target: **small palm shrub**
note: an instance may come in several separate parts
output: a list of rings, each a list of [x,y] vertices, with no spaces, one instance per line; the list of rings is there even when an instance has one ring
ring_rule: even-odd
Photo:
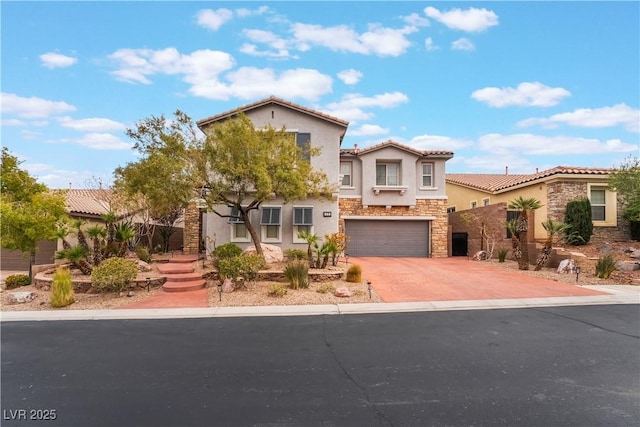
[[[242,254],[242,250],[239,246],[234,243],[229,242],[218,247],[212,252],[213,264],[218,269],[218,262],[222,259],[228,259],[238,257]]]
[[[51,306],[55,308],[65,307],[75,302],[72,280],[70,271],[66,268],[61,267],[56,270],[53,277],[51,299]]]
[[[125,290],[129,284],[137,275],[138,267],[135,261],[117,257],[112,257],[102,262],[98,267],[94,268],[91,277],[91,282],[93,289],[99,292],[121,292]]]
[[[143,246],[140,246],[136,248],[136,254],[140,260],[145,261],[143,262],[150,263],[151,261],[151,256],[150,252],[148,248]]]
[[[297,289],[301,288],[305,289],[309,287],[308,272],[308,263],[300,261],[295,261],[286,265],[284,270],[284,274],[289,283],[291,289]]]
[[[505,262],[506,257],[508,253],[508,249],[504,248],[500,248],[498,251],[498,261],[501,263]]]
[[[18,274],[14,274],[6,277],[5,282],[5,286],[7,290],[14,289],[18,288],[22,286],[26,286],[30,284],[30,280],[28,275]]]
[[[347,271],[346,276],[346,280],[347,282],[356,283],[361,283],[362,281],[362,273],[361,266],[357,264],[352,264]]]
[[[321,294],[330,293],[334,293],[336,289],[335,286],[329,283],[327,283],[320,285],[316,290],[316,292]]]
[[[300,249],[288,249],[284,251],[284,253],[285,257],[289,260],[293,261],[298,260],[306,260],[308,255],[307,256],[307,252]]]
[[[607,254],[606,256],[600,257],[596,263],[595,270],[595,275],[599,278],[605,279],[610,277],[612,273],[616,267],[616,262],[614,258],[611,254]]]
[[[284,285],[280,284],[275,284],[271,285],[268,291],[268,296],[272,297],[276,297],[280,298],[285,296],[287,293],[287,289]]]

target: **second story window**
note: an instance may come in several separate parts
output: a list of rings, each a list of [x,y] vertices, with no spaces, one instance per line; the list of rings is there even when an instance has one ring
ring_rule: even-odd
[[[400,179],[400,164],[392,162],[378,162],[376,165],[376,185],[381,186],[397,186],[401,184]]]
[[[349,187],[353,186],[352,179],[352,162],[340,162],[340,175],[342,176],[341,185],[341,186],[345,187]]]
[[[422,166],[422,186],[425,187],[432,187],[433,185],[433,164],[431,163],[423,163]]]
[[[310,153],[311,133],[296,133],[296,145],[302,150],[303,154],[303,158],[308,161],[310,161]]]

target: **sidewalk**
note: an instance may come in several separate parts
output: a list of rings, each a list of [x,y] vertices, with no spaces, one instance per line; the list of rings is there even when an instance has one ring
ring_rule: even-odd
[[[298,316],[321,315],[375,314],[398,312],[411,312],[467,310],[502,309],[591,305],[640,304],[640,288],[636,286],[612,285],[614,286],[584,286],[601,291],[601,295],[539,298],[491,299],[475,300],[388,303],[319,305],[237,307],[170,308],[95,310],[30,311],[0,312],[0,322],[16,321],[77,320],[141,319],[204,318],[262,316]]]

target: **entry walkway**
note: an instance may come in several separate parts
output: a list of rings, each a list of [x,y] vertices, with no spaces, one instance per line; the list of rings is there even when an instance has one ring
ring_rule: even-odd
[[[373,289],[388,303],[407,302],[511,299],[565,297],[607,295],[607,293],[551,280],[528,276],[524,277],[521,272],[492,268],[480,262],[457,257],[445,258],[350,258],[350,262],[361,265],[364,279],[371,281]]]

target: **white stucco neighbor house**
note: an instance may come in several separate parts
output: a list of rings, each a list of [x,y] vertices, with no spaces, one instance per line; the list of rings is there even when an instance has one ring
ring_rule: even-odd
[[[295,248],[306,250],[306,243],[298,238],[298,232],[304,230],[322,237],[326,234],[339,232],[338,189],[340,182],[340,146],[348,126],[348,122],[324,113],[273,96],[197,121],[197,126],[206,134],[214,124],[235,117],[240,110],[247,116],[258,130],[269,125],[276,129],[284,128],[295,135],[296,141],[300,146],[310,144],[312,148],[320,148],[320,155],[310,157],[311,166],[316,170],[324,172],[336,189],[335,197],[331,200],[306,199],[286,203],[278,197],[262,204],[259,209],[251,212],[251,220],[259,234],[262,243],[277,245],[283,250]],[[230,242],[236,243],[243,248],[254,245],[244,224],[236,219],[225,218],[210,212],[202,212],[201,225],[201,234],[205,243],[215,241],[216,246]],[[222,205],[214,207],[218,212],[231,211],[229,207]]]

